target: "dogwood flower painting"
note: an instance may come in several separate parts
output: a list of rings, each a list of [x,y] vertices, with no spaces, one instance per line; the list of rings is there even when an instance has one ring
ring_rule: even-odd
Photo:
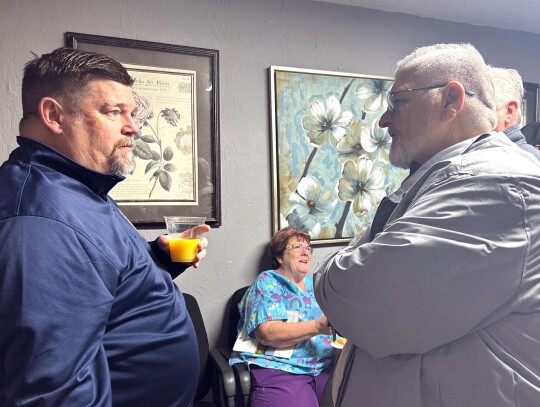
[[[355,235],[362,233],[370,225],[380,200],[395,191],[409,172],[393,166],[389,162],[391,138],[387,130],[379,127],[378,122],[387,107],[387,95],[393,83],[393,78],[279,67],[271,67],[273,157],[274,231],[289,225],[309,233],[313,243],[329,243],[347,241]]]

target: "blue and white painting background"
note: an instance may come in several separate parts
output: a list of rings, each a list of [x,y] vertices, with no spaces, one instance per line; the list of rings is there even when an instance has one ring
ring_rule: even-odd
[[[278,192],[277,203],[278,229],[288,225],[307,231],[311,236],[314,243],[345,240],[364,231],[371,221],[381,199],[398,188],[409,171],[392,166],[388,161],[391,139],[386,129],[379,128],[378,121],[387,108],[387,95],[394,81],[390,78],[338,75],[334,73],[296,70],[285,68],[274,70],[276,127],[275,132]]]

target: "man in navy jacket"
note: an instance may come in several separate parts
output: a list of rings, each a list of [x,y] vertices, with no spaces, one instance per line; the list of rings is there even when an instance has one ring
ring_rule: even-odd
[[[61,48],[27,63],[25,68],[22,89],[23,113],[17,147],[0,169],[0,291],[0,406],[190,406],[195,390],[199,363],[195,333],[182,296],[172,280],[189,266],[170,262],[166,235],[148,244],[124,216],[108,193],[134,166],[133,140],[139,128],[134,119],[137,107],[131,89],[133,81],[121,64],[105,56],[81,50]],[[204,257],[207,242],[203,238],[195,266]],[[208,225],[202,225],[202,232],[210,231]]]

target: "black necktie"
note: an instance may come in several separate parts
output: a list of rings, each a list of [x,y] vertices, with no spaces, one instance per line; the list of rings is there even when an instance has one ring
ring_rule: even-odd
[[[382,231],[387,221],[397,205],[398,204],[393,202],[385,196],[380,203],[378,207],[374,218],[372,222],[370,234],[370,242],[374,239],[376,235]]]
[[[398,204],[385,197],[380,203],[377,209],[376,213],[372,222],[370,234],[370,241],[372,241],[378,233],[382,232],[385,225],[391,215]],[[406,179],[413,175],[420,166],[420,164],[412,160],[410,167],[410,172]]]

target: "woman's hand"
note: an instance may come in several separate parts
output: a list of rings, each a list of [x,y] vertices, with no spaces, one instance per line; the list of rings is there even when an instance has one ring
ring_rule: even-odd
[[[271,346],[277,348],[283,348],[293,346],[310,338],[317,335],[331,335],[331,331],[327,319],[324,315],[314,320],[298,322],[270,321],[259,324],[254,332],[256,339],[262,344],[266,346]]]
[[[317,334],[326,335],[332,335],[332,332],[327,318],[323,315],[314,321],[316,325],[316,328]]]

